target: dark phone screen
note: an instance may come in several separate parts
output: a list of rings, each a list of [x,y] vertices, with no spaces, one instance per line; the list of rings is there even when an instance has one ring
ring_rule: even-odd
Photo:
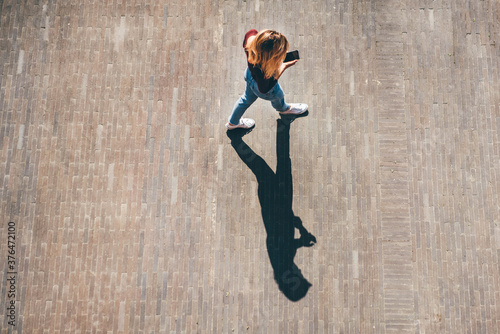
[[[284,62],[288,62],[296,59],[300,59],[298,50],[296,50],[287,53]]]

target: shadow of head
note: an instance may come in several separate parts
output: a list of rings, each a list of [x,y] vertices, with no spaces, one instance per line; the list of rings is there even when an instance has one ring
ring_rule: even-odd
[[[294,302],[298,301],[305,297],[309,289],[312,285],[304,278],[301,272],[297,266],[294,264],[289,268],[281,273],[274,273],[280,275],[275,277],[276,282],[280,290],[288,299]]]

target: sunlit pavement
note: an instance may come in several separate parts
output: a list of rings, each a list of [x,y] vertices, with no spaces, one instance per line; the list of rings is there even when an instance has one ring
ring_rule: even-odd
[[[3,308],[0,333],[474,333],[497,333],[500,323],[500,3],[494,0],[402,1],[148,1],[4,1],[0,1],[0,261],[3,271],[0,301]],[[244,115],[257,121],[251,133],[227,133],[224,125],[244,87],[245,57],[241,46],[244,33],[250,29],[272,28],[286,34],[292,49],[300,50],[301,60],[279,78],[288,102],[308,103],[308,116],[282,120],[269,103],[259,99]]]

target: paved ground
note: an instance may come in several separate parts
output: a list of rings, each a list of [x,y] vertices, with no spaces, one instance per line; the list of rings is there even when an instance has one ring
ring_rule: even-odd
[[[500,6],[497,0],[273,1],[30,1],[0,0],[0,195],[1,333],[232,333],[497,333],[500,323]],[[244,85],[245,62],[241,47],[243,33],[252,28],[281,30],[303,58],[280,79],[289,101],[309,103],[309,115],[288,125],[275,122],[278,117],[268,102],[259,101],[246,113],[258,122],[253,132],[230,141],[223,126]],[[308,246],[315,236],[315,246],[295,248],[292,225],[300,220],[304,225],[297,246]]]

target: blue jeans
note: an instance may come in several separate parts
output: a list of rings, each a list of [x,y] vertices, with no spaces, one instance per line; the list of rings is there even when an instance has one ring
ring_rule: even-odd
[[[279,112],[287,110],[291,107],[285,101],[283,91],[278,83],[268,92],[264,94],[259,91],[256,81],[252,77],[249,69],[247,68],[244,76],[246,83],[246,89],[243,95],[239,98],[234,107],[231,115],[229,118],[229,122],[234,125],[238,124],[240,119],[251,104],[255,102],[258,97],[270,101],[273,107]]]

